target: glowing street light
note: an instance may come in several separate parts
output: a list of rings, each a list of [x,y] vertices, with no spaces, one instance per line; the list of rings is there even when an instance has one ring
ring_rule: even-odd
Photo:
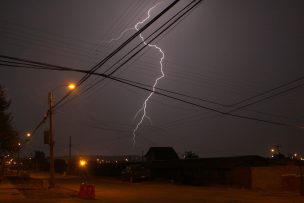
[[[82,158],[79,162],[79,166],[83,168],[86,167],[87,163],[87,161],[83,159]]]
[[[273,148],[271,148],[270,151],[271,158],[275,158],[274,157],[276,150]]]
[[[29,133],[26,133],[26,137],[29,138],[31,137],[31,133],[27,132]]]
[[[82,180],[82,183],[85,183],[88,175],[87,163],[88,164],[87,160],[86,160],[82,158],[80,158],[79,162],[80,172],[80,176]]]
[[[280,155],[280,147],[282,146],[277,145],[279,146],[275,146],[270,149],[270,154],[272,158],[277,157],[275,156]]]
[[[69,85],[67,86],[70,90],[74,90],[76,88],[76,84],[73,83],[69,83],[71,84],[67,84]]]

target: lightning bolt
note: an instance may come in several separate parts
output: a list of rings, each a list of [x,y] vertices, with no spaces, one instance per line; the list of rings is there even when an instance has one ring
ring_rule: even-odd
[[[107,42],[107,43],[111,43],[112,41],[116,41],[120,39],[121,39],[122,36],[127,32],[133,30],[135,30],[135,28],[128,28],[124,30],[123,30],[119,36],[115,38],[113,38],[108,41]]]
[[[139,115],[141,113],[140,119],[133,131],[133,147],[135,147],[136,139],[136,133],[146,117],[149,121],[152,126],[152,122],[151,117],[147,116],[147,104],[150,99],[153,95],[155,90],[155,88],[159,81],[160,80],[165,76],[163,69],[163,61],[165,57],[165,55],[161,48],[156,45],[148,44],[145,40],[142,34],[139,35],[139,36],[145,46],[147,45],[152,48],[156,49],[161,55],[160,61],[159,62],[160,66],[161,76],[157,77],[154,82],[152,90],[153,90],[146,98],[142,106],[136,113],[134,117],[135,120]],[[141,21],[137,22],[134,27],[135,28],[128,28],[122,31],[120,35],[119,36],[108,41],[108,43],[119,40],[126,32],[133,30],[139,31],[139,26],[143,24],[149,19],[151,15],[150,12],[165,1],[160,1],[162,2],[159,2],[149,9],[147,13],[147,17]]]
[[[160,61],[159,60],[160,66],[161,76],[157,77],[153,85],[153,90],[147,97],[144,102],[142,106],[143,107],[139,109],[135,115],[135,119],[142,111],[142,114],[139,121],[133,131],[133,147],[135,147],[136,139],[136,133],[140,126],[143,122],[146,117],[151,123],[152,124],[151,118],[147,116],[147,110],[146,112],[148,102],[154,93],[156,85],[158,84],[159,80],[166,76],[165,75],[163,71],[163,61],[165,57],[165,55],[161,48],[156,45],[148,44],[147,43],[144,38],[142,34],[141,34],[139,35],[144,45],[148,45],[150,47],[154,48],[160,52],[161,56]],[[160,4],[164,2],[159,2],[148,10],[147,15],[147,17],[143,20],[139,22],[134,26],[137,31],[139,30],[138,26],[141,25],[147,21],[150,17],[150,12]]]

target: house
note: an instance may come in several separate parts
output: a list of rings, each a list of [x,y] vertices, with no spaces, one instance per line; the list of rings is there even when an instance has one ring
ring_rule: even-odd
[[[147,161],[164,161],[179,160],[179,158],[177,154],[173,148],[171,147],[151,147],[146,154],[145,157]]]

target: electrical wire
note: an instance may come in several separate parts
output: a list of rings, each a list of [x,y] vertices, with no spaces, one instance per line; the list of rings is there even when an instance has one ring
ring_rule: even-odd
[[[233,114],[230,112],[226,112],[222,111],[212,108],[204,106],[200,104],[194,103],[193,102],[178,98],[170,95],[166,95],[166,94],[160,92],[154,91],[154,93],[171,99],[178,101],[194,106],[210,111],[215,112],[219,114],[233,117],[240,118],[244,119],[257,121],[269,124],[271,124],[288,127],[297,128],[301,128],[303,127],[292,124],[274,121],[273,121],[262,119],[255,117],[245,116],[243,115]],[[101,73],[94,73],[94,75],[98,75],[104,77],[110,78],[115,81],[140,89],[151,92],[153,92],[152,90],[147,88],[136,85],[129,82],[124,81]],[[43,124],[46,119],[46,117],[44,117],[44,118],[35,129],[37,129]],[[85,73],[86,72],[88,73],[88,71],[78,71],[76,72],[81,72]]]

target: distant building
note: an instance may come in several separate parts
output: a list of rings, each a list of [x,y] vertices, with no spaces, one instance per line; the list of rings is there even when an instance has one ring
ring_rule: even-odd
[[[146,154],[145,157],[147,161],[151,161],[168,160],[179,160],[179,158],[177,154],[173,148],[171,147],[151,147]]]

